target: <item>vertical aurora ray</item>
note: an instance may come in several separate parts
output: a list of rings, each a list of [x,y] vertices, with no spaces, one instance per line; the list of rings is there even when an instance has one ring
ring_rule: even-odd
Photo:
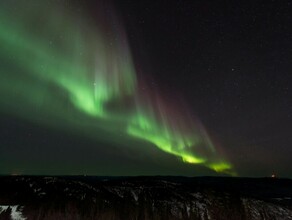
[[[47,117],[47,120],[39,120],[43,123],[57,125],[59,120],[66,122],[64,128],[75,127],[78,132],[86,126],[93,127],[97,126],[112,136],[117,136],[117,133],[123,133],[128,136],[124,141],[130,139],[138,139],[152,143],[162,151],[177,156],[187,163],[201,164],[218,172],[231,172],[232,166],[220,157],[203,127],[182,110],[173,110],[175,105],[167,105],[157,92],[141,94],[139,87],[141,83],[137,80],[134,66],[126,37],[119,23],[111,15],[109,19],[104,13],[101,25],[89,20],[83,10],[77,14],[72,13],[73,8],[66,8],[52,4],[48,5],[43,1],[13,4],[13,2],[3,1],[0,5],[0,56],[1,60],[0,79],[1,108],[30,120]],[[76,119],[76,111],[87,117],[86,123]],[[92,130],[90,135],[100,139]],[[102,3],[99,12],[102,14]],[[127,147],[127,142],[122,144]],[[23,109],[19,110],[20,105]]]
[[[150,92],[150,89],[145,96],[139,97],[136,101],[137,114],[132,117],[127,130],[130,135],[152,142],[160,149],[167,153],[178,156],[186,163],[198,164],[202,164],[217,172],[225,172],[231,174],[236,174],[231,169],[231,165],[218,157],[218,153],[216,151],[212,142],[208,136],[205,130],[199,121],[195,121],[187,111],[182,108],[178,109],[173,105],[166,104],[164,100],[159,96],[157,92]]]

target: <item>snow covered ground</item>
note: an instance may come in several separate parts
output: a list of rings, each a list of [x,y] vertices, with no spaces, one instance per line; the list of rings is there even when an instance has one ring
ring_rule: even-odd
[[[22,207],[18,205],[10,206],[4,205],[0,205],[0,214],[5,211],[9,209],[10,207],[11,211],[11,215],[10,213],[11,219],[12,220],[26,220],[25,216],[24,218],[22,214],[23,207]]]

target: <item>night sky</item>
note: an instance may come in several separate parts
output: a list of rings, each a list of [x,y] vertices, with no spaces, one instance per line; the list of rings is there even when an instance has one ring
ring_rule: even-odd
[[[270,176],[274,173],[281,177],[292,177],[291,163],[292,147],[292,1],[208,1],[204,0],[194,1],[141,1],[123,0],[107,1],[47,0],[2,0],[0,4],[0,174],[115,175],[186,175],[190,176],[207,175]]]

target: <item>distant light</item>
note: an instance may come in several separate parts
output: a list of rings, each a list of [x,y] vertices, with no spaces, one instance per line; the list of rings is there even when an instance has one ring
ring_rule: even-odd
[[[271,178],[276,178],[276,176],[277,175],[273,174],[272,173]]]

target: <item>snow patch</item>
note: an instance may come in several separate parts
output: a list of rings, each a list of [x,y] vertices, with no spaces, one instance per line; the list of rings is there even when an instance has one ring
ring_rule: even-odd
[[[136,202],[138,201],[138,197],[136,193],[132,190],[131,192]]]
[[[11,213],[10,215],[12,220],[26,220],[25,216],[24,218],[22,214],[23,207],[16,205],[13,206],[0,206],[0,214],[5,211],[9,209],[9,208],[11,209]]]

